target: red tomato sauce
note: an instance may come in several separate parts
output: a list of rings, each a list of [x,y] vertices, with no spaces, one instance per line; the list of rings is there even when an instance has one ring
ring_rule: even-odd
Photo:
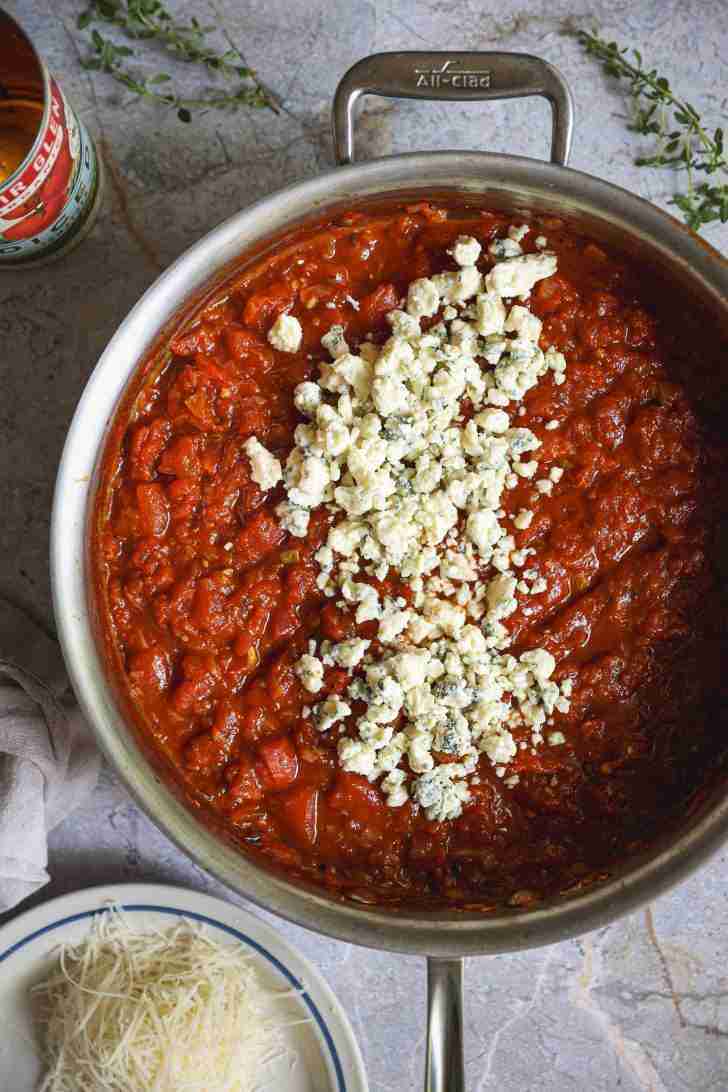
[[[725,513],[725,457],[709,417],[722,390],[717,370],[725,353],[711,324],[638,261],[624,259],[557,220],[534,217],[525,252],[541,232],[558,256],[558,273],[535,287],[529,306],[543,321],[542,348],[553,345],[567,357],[566,383],[557,387],[551,374],[527,394],[517,425],[532,429],[542,442],[538,459],[567,470],[550,497],[539,495],[525,478],[504,499],[506,510],[534,509],[531,527],[515,532],[517,547],[532,546],[549,590],[527,598],[507,622],[516,652],[545,647],[557,658],[556,679],[574,682],[570,711],[555,717],[566,743],[519,753],[510,769],[519,783],[509,788],[485,758],[462,817],[446,823],[431,822],[411,803],[389,809],[377,785],[337,767],[338,732],[319,733],[301,711],[311,700],[292,670],[313,635],[335,640],[373,633],[317,591],[314,554],[326,537],[331,516],[324,507],[313,514],[307,539],[291,539],[274,516],[283,487],[266,496],[253,481],[243,445],[252,434],[284,461],[300,418],[292,404],[295,385],[317,375],[321,336],[339,322],[353,347],[366,335],[386,339],[385,313],[402,304],[408,282],[454,266],[446,251],[460,232],[475,235],[485,246],[513,220],[474,208],[417,206],[349,213],[302,231],[234,277],[168,344],[158,366],[145,369],[117,418],[105,459],[92,540],[102,625],[111,666],[137,725],[188,797],[248,854],[336,893],[385,905],[516,906],[590,882],[683,817],[722,762],[725,734],[725,608],[718,590],[719,524]],[[304,343],[296,354],[276,352],[266,341],[267,328],[284,309],[300,319]],[[345,690],[352,676],[340,668],[328,670],[320,698]]]

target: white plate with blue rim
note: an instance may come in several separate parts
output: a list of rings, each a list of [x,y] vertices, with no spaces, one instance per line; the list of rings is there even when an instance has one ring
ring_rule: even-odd
[[[16,1092],[36,1092],[43,1069],[31,1001],[31,987],[48,976],[62,943],[78,943],[87,935],[95,915],[114,904],[121,906],[134,927],[163,929],[182,919],[201,924],[211,937],[225,944],[236,940],[249,949],[261,982],[270,989],[286,994],[285,1056],[273,1061],[265,1071],[265,1086],[280,1092],[369,1092],[361,1055],[346,1014],[319,972],[269,925],[247,911],[211,896],[171,885],[121,884],[96,887],[66,895],[17,916],[0,930],[0,1016],[3,1024],[0,1039],[0,1089]],[[297,1019],[291,1021],[291,1004]]]

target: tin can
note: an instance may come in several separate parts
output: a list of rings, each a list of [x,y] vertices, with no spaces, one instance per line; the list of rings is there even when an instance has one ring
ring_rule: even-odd
[[[8,14],[0,10],[0,270],[39,264],[64,254],[81,240],[92,226],[100,203],[102,180],[100,161],[90,136],[22,29]]]

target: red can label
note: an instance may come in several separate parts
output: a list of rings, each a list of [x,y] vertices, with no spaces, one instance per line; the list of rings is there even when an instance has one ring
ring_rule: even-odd
[[[40,258],[65,245],[73,235],[80,231],[86,221],[98,187],[98,166],[94,147],[85,128],[67,102],[52,76],[49,81],[49,108],[43,130],[35,142],[31,152],[19,171],[0,187],[0,264],[6,259],[22,263],[27,259]]]

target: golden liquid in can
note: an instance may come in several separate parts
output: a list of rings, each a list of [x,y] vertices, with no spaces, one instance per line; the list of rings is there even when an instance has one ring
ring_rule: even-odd
[[[42,120],[43,102],[24,98],[0,98],[0,184],[9,178],[25,160],[32,147]]]

